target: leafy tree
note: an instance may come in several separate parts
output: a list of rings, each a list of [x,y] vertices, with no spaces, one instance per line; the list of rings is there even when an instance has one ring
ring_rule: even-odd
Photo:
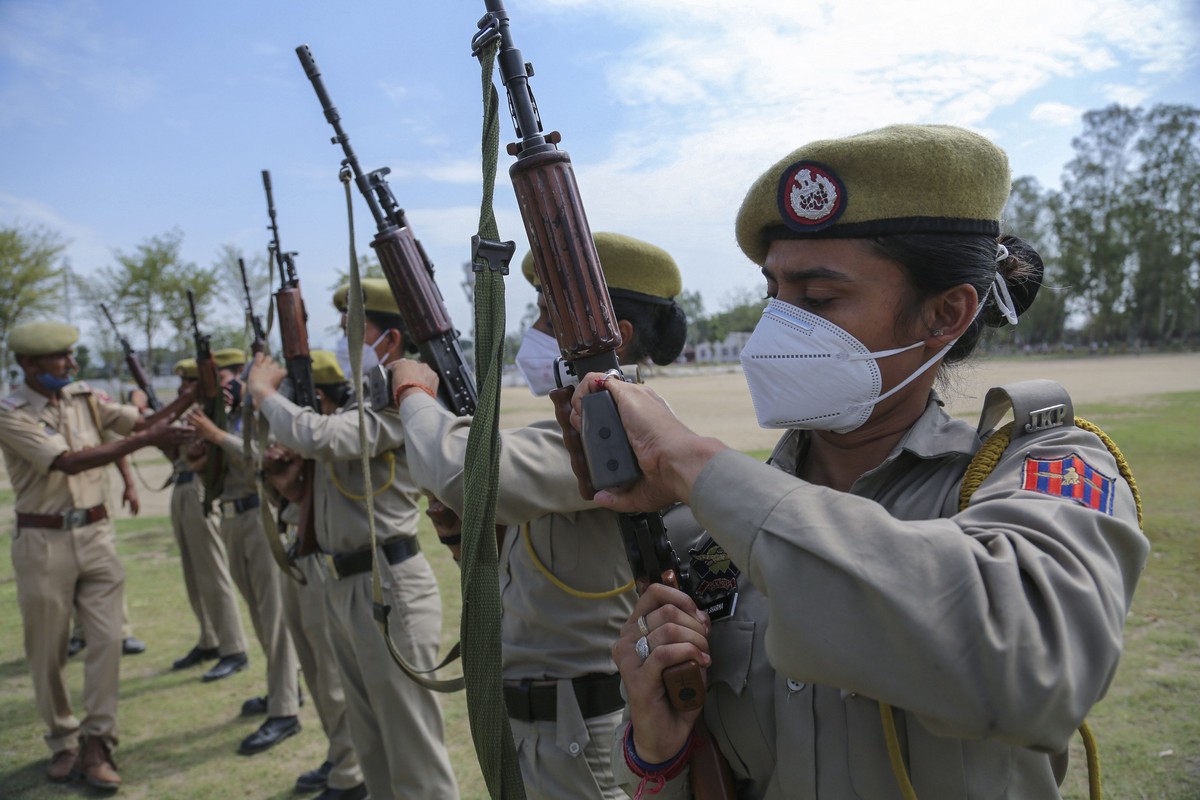
[[[1132,182],[1135,196],[1131,224],[1132,242],[1137,258],[1137,269],[1132,278],[1131,320],[1135,337],[1156,343],[1169,340],[1183,332],[1196,330],[1200,286],[1196,282],[1196,268],[1200,250],[1200,109],[1175,105],[1162,105],[1154,107],[1145,118],[1143,132],[1135,148],[1142,161]]]
[[[117,266],[101,269],[101,288],[111,301],[115,320],[122,325],[132,325],[141,333],[146,344],[146,365],[152,372],[155,367],[154,341],[162,335],[162,328],[167,324],[178,333],[187,329],[188,308],[185,289],[189,286],[200,288],[213,283],[212,273],[182,259],[181,252],[183,233],[177,229],[162,235],[151,237],[138,245],[133,254],[114,250]],[[203,306],[204,298],[197,296],[198,314]]]
[[[723,341],[731,332],[752,332],[759,321],[767,301],[757,290],[745,289],[730,296],[726,301],[722,310],[710,318],[710,341]]]
[[[1063,278],[1067,284],[1080,287],[1075,308],[1089,316],[1092,339],[1107,340],[1124,336],[1127,322],[1125,311],[1128,305],[1127,274],[1133,262],[1134,251],[1130,228],[1135,195],[1130,167],[1135,157],[1135,146],[1143,115],[1143,111],[1114,104],[1102,110],[1084,113],[1084,132],[1072,141],[1077,156],[1067,164],[1064,176],[1062,209],[1055,222],[1062,253]]]
[[[61,301],[62,280],[67,269],[61,256],[67,244],[58,233],[39,226],[22,227],[11,223],[0,227],[0,376],[9,375],[8,336],[14,326],[34,318],[40,314],[50,314],[58,308]]]
[[[711,326],[705,312],[704,304],[701,294],[698,290],[685,290],[676,298],[676,302],[686,314],[688,323],[686,345],[693,346],[702,342],[711,340]]]
[[[1061,341],[1067,318],[1066,298],[1074,291],[1074,287],[1064,285],[1058,260],[1053,224],[1056,194],[1052,192],[1044,192],[1036,179],[1026,176],[1015,179],[1004,215],[1006,231],[1027,241],[1042,257],[1045,267],[1041,288],[1033,305],[1021,315],[1019,326],[1015,328],[987,329],[988,341],[1004,341],[1014,345],[1032,343]]]
[[[250,292],[251,301],[256,314],[262,316],[265,322],[273,281],[272,266],[262,254],[246,259],[241,249],[232,244],[227,243],[220,246],[213,270],[218,283],[220,296],[233,308],[245,309],[246,297],[239,260],[244,262],[246,270],[246,279]]]

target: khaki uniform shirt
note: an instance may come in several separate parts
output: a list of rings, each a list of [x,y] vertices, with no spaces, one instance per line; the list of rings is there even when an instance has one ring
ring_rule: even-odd
[[[221,501],[238,500],[257,493],[257,484],[255,476],[257,453],[257,442],[252,438],[249,459],[247,456],[244,437],[242,431],[243,417],[240,407],[228,416],[226,422],[226,433],[219,445],[224,453],[225,476],[220,497]],[[256,420],[257,416],[250,419]]]
[[[901,797],[888,759],[877,701],[893,705],[902,754],[920,800],[1058,797],[1068,740],[1113,678],[1121,648],[1122,625],[1149,546],[1138,526],[1134,499],[1111,454],[1095,435],[1069,425],[1015,437],[966,510],[957,510],[962,475],[981,442],[971,425],[950,418],[933,397],[926,411],[884,463],[861,477],[848,493],[806,483],[790,475],[806,449],[807,432],[786,432],[768,465],[731,450],[720,453],[706,466],[693,486],[691,513],[741,570],[739,602],[734,617],[713,623],[705,720],[734,772],[740,798],[815,800]],[[1099,510],[1052,493],[1022,487],[1071,456],[1086,462],[1100,486]],[[667,524],[677,552],[685,553],[704,533],[673,516]],[[686,777],[673,781],[661,797],[686,796]],[[613,761],[636,784],[619,753]]]
[[[500,553],[500,586],[503,608],[501,625],[503,672],[504,679],[554,679],[617,671],[611,659],[611,646],[632,611],[637,596],[633,589],[604,600],[574,596],[555,585],[536,564],[529,547],[546,570],[568,587],[586,593],[602,593],[623,586],[632,579],[616,515],[581,498],[556,421],[543,421],[524,428],[501,431],[496,523],[511,526]],[[425,394],[412,393],[400,406],[400,417],[408,434],[406,451],[414,480],[462,516],[464,505],[462,482],[470,418],[455,416]]]
[[[352,403],[332,415],[322,415],[309,409],[302,409],[276,392],[263,400],[259,412],[269,424],[273,438],[285,447],[317,461],[318,478],[314,490],[314,511],[319,546],[327,553],[343,554],[369,548],[370,541],[361,462],[357,411]],[[410,475],[404,452],[405,438],[399,417],[393,412],[378,413],[365,409],[366,439],[371,450],[370,464],[377,538],[380,542],[417,535],[419,493]]]
[[[61,389],[58,405],[51,404],[47,398],[23,384],[0,402],[0,443],[16,498],[15,509],[18,513],[55,514],[77,509],[86,509],[105,503],[105,471],[101,468],[86,470],[74,475],[50,468],[53,463],[63,453],[80,451],[104,444],[104,433],[110,431],[123,436],[131,432],[141,414],[135,406],[118,404],[107,395],[81,382],[74,382]]]

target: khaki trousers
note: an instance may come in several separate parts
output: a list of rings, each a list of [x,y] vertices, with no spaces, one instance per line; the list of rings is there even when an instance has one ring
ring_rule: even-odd
[[[220,529],[228,558],[230,575],[247,603],[255,632],[267,659],[267,677],[268,717],[295,716],[298,712],[297,660],[291,639],[283,619],[283,608],[279,580],[287,580],[275,562],[262,529],[260,510],[257,508],[222,517]]]
[[[201,496],[203,482],[197,478],[188,482],[174,485],[171,496],[170,511],[174,536],[180,550],[182,571],[189,602],[201,628],[198,646],[203,649],[217,648],[221,657],[246,652],[246,640],[237,604],[235,589],[230,573],[227,554],[216,516],[204,514]]]
[[[623,725],[623,711],[619,710],[608,714],[584,720],[588,736],[587,742],[563,741],[561,727],[554,721],[525,721],[509,718],[522,775],[527,800],[555,800],[562,798],[625,800],[628,796],[618,785],[613,773],[612,758],[616,727]]]
[[[298,559],[296,564],[308,582],[305,586],[286,576],[280,580],[285,620],[289,629],[302,672],[329,744],[327,759],[333,766],[328,781],[328,786],[335,789],[347,789],[363,783],[363,774],[353,747],[346,711],[345,695],[328,633],[324,583],[326,579],[325,570],[316,555]]]
[[[55,530],[17,527],[13,535],[12,558],[24,631],[25,654],[31,673],[38,710],[48,730],[44,738],[53,753],[78,746],[80,734],[100,737],[112,747],[117,743],[116,717],[122,640],[122,608],[124,592],[124,571],[117,557],[113,524],[107,519],[81,527]],[[73,608],[77,610],[79,622],[88,645],[84,653],[84,706],[86,713],[82,725],[73,714],[65,678],[66,650]]]
[[[444,721],[435,693],[417,685],[394,664],[374,619],[370,571],[342,579],[332,577],[325,583],[330,637],[341,674],[352,736],[371,800],[436,798],[450,800],[460,797],[444,741]],[[428,669],[435,664],[441,636],[441,602],[435,576],[424,555],[420,553],[393,567],[381,560],[385,599],[392,607],[389,619],[392,638],[399,652],[417,669]]]

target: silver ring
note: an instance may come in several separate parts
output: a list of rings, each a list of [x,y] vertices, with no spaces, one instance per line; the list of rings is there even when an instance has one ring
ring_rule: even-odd
[[[651,649],[646,635],[639,638],[635,644],[635,651],[642,662],[645,662],[649,657]]]
[[[645,615],[640,615],[637,620],[637,625],[640,632],[643,636],[648,636],[650,632],[647,623]]]

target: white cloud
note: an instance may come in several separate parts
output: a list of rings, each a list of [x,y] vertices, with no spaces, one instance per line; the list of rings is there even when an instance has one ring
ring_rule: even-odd
[[[1140,105],[1150,93],[1142,87],[1120,84],[1107,84],[1102,87],[1103,95],[1108,101],[1131,107]]]
[[[1035,106],[1030,113],[1030,119],[1051,125],[1062,127],[1077,124],[1084,113],[1084,109],[1058,102],[1045,102]]]
[[[731,5],[725,0],[596,0],[585,4],[589,12],[610,14],[637,36],[625,50],[604,54],[611,96],[632,108],[636,126],[611,133],[611,154],[605,161],[576,167],[593,227],[622,230],[664,246],[679,259],[689,286],[701,286],[708,301],[757,282],[757,272],[733,245],[733,220],[746,187],[764,168],[804,142],[899,122],[944,122],[980,130],[996,124],[993,115],[1064,79],[1084,79],[1117,69],[1180,74],[1200,52],[1200,32],[1185,24],[1189,0],[978,0],[918,0],[905,4],[880,4],[872,0],[846,0],[818,6],[786,0],[769,0]],[[1081,111],[1066,98],[1045,100],[1028,113],[1027,121],[1058,127],[1077,122]],[[1129,87],[1109,87],[1108,97],[1136,103],[1147,96]],[[579,0],[546,0],[540,5],[565,14],[584,6]]]

